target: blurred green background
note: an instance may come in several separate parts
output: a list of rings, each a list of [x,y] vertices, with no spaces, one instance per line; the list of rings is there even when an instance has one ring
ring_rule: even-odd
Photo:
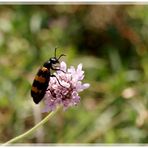
[[[58,54],[65,53],[66,57],[62,58],[67,64],[76,66],[80,63],[83,63],[85,74],[84,82],[87,82],[91,84],[90,88],[81,93],[81,103],[77,106],[69,109],[65,112],[61,112],[57,114],[46,124],[32,135],[19,141],[22,143],[110,143],[148,143],[148,66],[148,41],[148,5],[79,5],[75,4],[49,5],[45,4],[43,5],[0,5],[0,142],[3,143],[12,138],[26,131],[32,127],[48,114],[41,114],[42,104],[35,106],[30,95],[31,84],[38,68],[53,55],[55,47],[58,47]]]

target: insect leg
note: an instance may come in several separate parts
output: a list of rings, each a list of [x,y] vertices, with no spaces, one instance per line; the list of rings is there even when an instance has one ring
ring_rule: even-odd
[[[51,94],[51,95],[54,99],[56,96],[56,94],[49,89],[45,90],[48,91],[49,90]]]
[[[62,71],[63,73],[67,73],[66,72],[58,68],[55,68],[51,67],[52,70],[58,71]]]
[[[50,89],[46,89],[46,91],[50,91],[51,95],[52,94]]]
[[[58,82],[60,86],[64,87],[65,86],[61,85],[60,81],[58,79],[55,75],[50,75],[50,77],[55,77]]]

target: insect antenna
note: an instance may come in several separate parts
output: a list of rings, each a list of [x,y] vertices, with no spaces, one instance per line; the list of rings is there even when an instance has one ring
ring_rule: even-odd
[[[55,49],[55,55],[54,55],[56,58],[56,53],[57,47]]]
[[[67,56],[65,54],[61,54],[58,59],[58,60],[63,56]]]

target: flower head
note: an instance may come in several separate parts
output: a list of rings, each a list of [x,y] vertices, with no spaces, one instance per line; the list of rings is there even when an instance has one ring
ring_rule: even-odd
[[[88,83],[82,84],[81,80],[82,81],[84,77],[84,72],[82,69],[82,64],[79,64],[76,70],[72,65],[71,67],[67,69],[67,66],[65,62],[61,62],[60,65],[60,70],[62,71],[57,71],[53,74],[57,77],[51,77],[49,83],[46,93],[44,97],[44,103],[45,105],[44,112],[52,111],[55,110],[58,105],[62,104],[64,108],[65,111],[68,107],[76,105],[80,102],[80,97],[78,93],[82,91],[90,86]]]

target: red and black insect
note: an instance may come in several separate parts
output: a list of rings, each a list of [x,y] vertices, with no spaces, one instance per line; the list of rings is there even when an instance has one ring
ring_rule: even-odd
[[[37,104],[42,100],[44,96],[48,86],[49,80],[50,82],[50,77],[55,77],[60,85],[61,85],[59,81],[55,75],[51,74],[51,70],[55,70],[56,71],[61,69],[53,67],[55,66],[59,63],[59,59],[63,56],[66,56],[63,54],[61,54],[57,59],[56,54],[56,47],[55,50],[55,56],[50,58],[50,59],[43,64],[43,65],[38,71],[34,79],[31,90],[31,95],[33,99],[33,101]]]

